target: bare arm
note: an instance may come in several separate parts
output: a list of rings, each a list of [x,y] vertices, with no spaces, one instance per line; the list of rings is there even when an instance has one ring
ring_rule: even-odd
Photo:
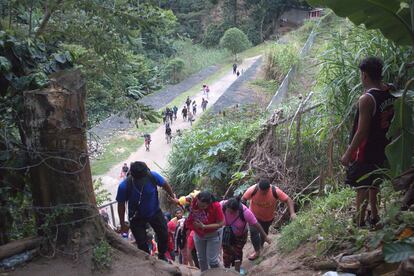
[[[287,204],[291,219],[295,219],[296,217],[295,209],[294,208],[294,204],[293,200],[289,197],[286,202],[286,204]]]
[[[372,117],[373,109],[374,108],[372,99],[369,95],[365,94],[365,95],[361,96],[359,100],[359,113],[358,128],[348,148],[341,159],[341,163],[345,166],[348,166],[351,161],[352,154],[358,147],[368,136]]]
[[[220,228],[224,225],[224,221],[219,221],[219,222],[211,224],[205,225],[201,223],[199,224],[201,224],[201,228],[204,230],[215,230]]]
[[[121,227],[121,230],[124,234],[126,231],[125,226],[125,202],[118,202],[118,214]]]
[[[271,242],[271,241],[268,237],[264,230],[260,224],[260,223],[257,222],[257,223],[253,225],[260,233],[261,236],[264,237],[266,242],[270,244]]]
[[[178,204],[179,203],[178,200],[173,192],[171,185],[167,182],[161,187],[167,192],[168,195],[174,202]]]

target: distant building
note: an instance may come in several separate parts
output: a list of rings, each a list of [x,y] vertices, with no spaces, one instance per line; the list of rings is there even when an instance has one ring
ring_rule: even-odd
[[[283,13],[280,18],[280,26],[293,25],[291,24],[298,26],[303,24],[305,20],[309,19],[313,19],[320,18],[323,14],[324,9],[318,8],[313,9],[309,7],[295,7]]]
[[[322,15],[323,9],[317,8],[315,9],[314,9],[310,11],[309,12],[309,19],[316,19],[321,17]]]

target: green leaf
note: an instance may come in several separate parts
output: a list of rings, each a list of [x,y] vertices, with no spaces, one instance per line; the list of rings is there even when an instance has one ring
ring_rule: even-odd
[[[413,114],[413,109],[406,100],[403,104],[401,97],[394,102],[394,117],[386,137],[392,138],[391,143],[386,147],[385,152],[391,168],[391,173],[394,177],[409,168],[412,164],[412,156],[414,152],[414,139]]]
[[[395,97],[400,98],[402,95],[404,91],[405,90],[401,90],[397,91],[390,93]],[[408,90],[407,92],[407,96],[410,97],[414,97],[414,90]]]
[[[414,255],[414,245],[404,242],[396,242],[394,243],[388,243],[384,244],[383,251],[385,261],[389,263],[394,263],[403,261],[407,259],[411,256]]]
[[[49,81],[48,77],[43,73],[39,72],[34,74],[33,73],[31,84],[31,89],[35,89],[40,88],[47,86],[47,85]]]
[[[5,73],[11,70],[12,67],[11,64],[8,59],[2,56],[0,56],[0,73]]]
[[[414,44],[414,35],[411,29],[411,19],[410,10],[401,6],[402,1],[398,0],[325,0],[308,0],[309,3],[314,6],[325,6],[330,8],[339,16],[348,18],[356,25],[364,24],[369,29],[378,29],[389,39],[400,45],[410,45]]]

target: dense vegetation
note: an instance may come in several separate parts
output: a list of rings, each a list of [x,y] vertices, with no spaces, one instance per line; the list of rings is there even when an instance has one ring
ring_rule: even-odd
[[[241,157],[244,144],[255,140],[259,133],[261,113],[260,108],[256,106],[244,106],[239,109],[235,108],[227,111],[223,114],[205,114],[195,127],[191,132],[185,132],[183,136],[179,138],[174,145],[169,158],[168,175],[169,180],[173,183],[178,194],[187,194],[195,188],[200,188],[212,190],[217,194],[224,194],[232,177],[236,177],[235,173],[239,171],[242,164]]]
[[[387,148],[390,155],[394,149],[401,156],[391,155],[391,167],[386,173],[389,178],[385,179],[382,185],[381,212],[383,228],[374,235],[368,235],[369,230],[356,228],[352,219],[355,193],[351,190],[343,186],[343,168],[338,161],[348,145],[348,138],[355,109],[355,102],[361,94],[361,88],[358,64],[361,59],[368,56],[380,56],[384,61],[384,82],[393,83],[398,89],[403,88],[414,72],[410,63],[413,57],[413,50],[408,46],[400,45],[387,38],[378,30],[369,30],[362,26],[355,26],[350,21],[341,19],[331,14],[324,19],[318,30],[314,48],[310,53],[311,59],[297,60],[297,48],[291,42],[286,45],[275,45],[267,52],[263,69],[266,80],[280,82],[292,64],[299,60],[300,80],[306,82],[306,86],[296,80],[293,84],[288,96],[282,104],[283,118],[292,118],[306,97],[313,91],[306,107],[315,107],[302,116],[299,127],[296,119],[290,125],[274,126],[274,135],[281,160],[278,180],[289,181],[280,184],[290,192],[303,212],[299,215],[298,219],[283,228],[279,242],[280,249],[287,252],[295,249],[307,241],[315,242],[319,254],[329,254],[343,249],[355,251],[361,250],[364,246],[373,249],[384,243],[384,250],[387,261],[394,262],[403,260],[414,253],[412,239],[407,239],[406,232],[414,226],[413,216],[408,212],[401,211],[401,194],[394,191],[390,180],[412,164],[413,149],[407,138],[394,141],[407,152],[401,152],[397,149]],[[212,171],[203,169],[209,164],[202,160],[208,157],[209,144],[202,147],[194,147],[180,158],[177,149],[171,154],[171,160],[182,160],[191,155],[190,162],[179,162],[180,171],[175,163],[170,162],[170,175],[179,182],[181,191],[187,192],[195,187],[206,187],[221,193],[233,184],[232,193],[239,193],[253,182],[258,171],[244,170],[249,160],[245,160],[245,155],[232,155],[222,167],[232,169],[218,182],[213,179]],[[407,104],[401,105],[401,100],[397,101],[396,110],[402,110],[398,105],[404,106],[406,114],[404,121],[408,129],[412,129],[412,98],[408,97]],[[201,139],[190,133],[182,142],[190,144]],[[192,172],[200,168],[205,182],[195,176]],[[231,140],[232,137],[216,135],[216,141]],[[404,155],[408,158],[404,166],[392,165],[401,163]],[[271,85],[270,81],[258,80],[259,85]],[[397,111],[393,124],[398,124],[400,119]],[[240,143],[244,146],[249,144],[246,140]],[[269,129],[257,127],[261,132]],[[397,255],[398,251],[404,251],[404,254]],[[290,58],[285,58],[287,52]],[[234,133],[234,137],[241,137]],[[393,143],[392,147],[399,147]],[[294,187],[288,183],[295,183]]]
[[[165,7],[170,7],[177,17],[180,24],[179,32],[183,35],[189,37],[197,42],[201,42],[208,47],[213,47],[217,46],[225,31],[233,27],[239,28],[247,35],[249,40],[255,45],[260,43],[274,35],[279,23],[280,16],[286,11],[294,7],[299,7],[308,8],[306,1],[296,0],[273,0],[261,1],[249,0],[245,1],[235,0],[212,0],[208,1],[198,0],[178,0],[165,3]]]

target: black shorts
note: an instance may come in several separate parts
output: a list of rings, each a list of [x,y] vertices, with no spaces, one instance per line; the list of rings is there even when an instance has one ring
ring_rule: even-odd
[[[383,173],[371,173],[374,171],[382,167],[378,165],[374,164],[367,163],[356,161],[347,168],[346,172],[346,176],[345,183],[355,188],[359,188],[366,187],[366,188],[373,187],[377,187],[377,189],[382,181],[378,181],[383,178]]]

